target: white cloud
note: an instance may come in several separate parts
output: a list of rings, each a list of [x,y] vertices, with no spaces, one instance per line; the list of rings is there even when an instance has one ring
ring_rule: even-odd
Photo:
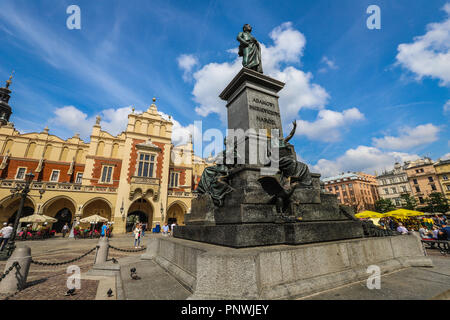
[[[178,66],[184,71],[183,76],[184,81],[189,81],[191,78],[192,69],[198,64],[198,59],[193,55],[186,54],[182,54],[177,58]]]
[[[390,136],[386,136],[382,138],[373,138],[373,143],[376,147],[384,149],[399,150],[407,150],[414,147],[431,143],[438,140],[438,135],[440,128],[431,124],[420,125],[414,128],[406,127],[399,129],[400,134],[398,137]]]
[[[170,120],[173,124],[172,131],[172,141],[175,146],[184,144],[188,143],[190,135],[194,136],[194,134],[197,136],[201,136],[201,133],[198,127],[194,126],[194,124],[190,124],[186,126],[182,126],[179,122],[172,117]],[[163,118],[167,120],[169,119],[169,115],[166,114],[162,112],[159,112]]]
[[[216,63],[211,63],[205,66],[193,74],[195,82],[194,89],[193,88],[194,101],[200,105],[194,109],[201,116],[205,117],[212,113],[218,113],[221,117],[222,121],[225,121],[226,117],[226,110],[225,103],[218,98],[218,95],[232,79],[237,73],[241,67],[239,60],[235,60],[234,63],[224,63],[220,64]]]
[[[340,140],[341,136],[342,128],[356,121],[364,119],[364,115],[356,108],[352,108],[340,112],[329,110],[320,110],[316,121],[311,122],[300,120],[297,121],[298,127],[296,134],[299,135],[304,135],[313,140],[318,140],[328,142],[332,142]]]
[[[59,128],[64,128],[65,131],[71,131],[74,133],[79,133],[84,140],[88,140],[92,131],[92,127],[96,121],[96,114],[90,117],[85,113],[73,106],[65,106],[54,111],[55,116],[49,120],[49,124]],[[112,108],[101,111],[100,115],[102,119],[101,122],[102,129],[115,136],[125,130],[128,122],[128,116],[132,111],[131,107],[116,108]]]
[[[49,120],[49,124],[57,128],[64,129],[65,132],[70,131],[73,133],[79,133],[82,139],[88,141],[92,131],[92,128],[96,121],[96,114],[90,117],[85,113],[73,106],[65,106],[54,111],[55,116]],[[126,130],[126,127],[128,123],[128,116],[132,111],[132,107],[115,108],[111,108],[101,111],[100,115],[102,119],[101,124],[102,129],[113,135],[117,135]],[[179,122],[172,118],[171,119],[173,124],[172,133],[172,140],[175,145],[183,144],[187,143],[190,134],[194,134],[194,130],[198,130],[193,124],[183,127]],[[162,112],[158,112],[163,116],[164,119],[169,119],[168,115]],[[144,111],[135,110],[135,113],[141,113]],[[196,134],[200,134],[198,131]]]
[[[323,177],[328,177],[349,171],[359,171],[374,174],[376,170],[379,174],[383,169],[391,169],[395,162],[401,162],[409,160],[414,160],[419,158],[419,155],[396,152],[384,152],[374,147],[363,146],[359,146],[355,149],[350,149],[345,152],[346,153],[335,160],[320,159],[316,164],[311,167],[311,171],[321,173]]]
[[[450,100],[448,100],[444,105],[443,110],[444,114],[450,114]]]
[[[440,23],[432,23],[427,26],[427,31],[425,35],[419,36],[414,38],[414,42],[406,44],[402,44],[398,45],[397,63],[401,65],[415,74],[418,81],[424,77],[429,77],[439,79],[442,86],[448,86],[450,83],[450,2],[443,7],[448,16],[446,20]]]
[[[448,153],[444,155],[439,159],[444,160],[450,160],[450,153]]]
[[[262,57],[264,73],[286,83],[285,87],[280,93],[280,100],[282,119],[288,122],[292,121],[302,108],[323,109],[329,98],[328,92],[320,86],[311,82],[313,77],[311,73],[306,73],[292,66],[282,69],[282,65],[288,63],[299,63],[306,43],[304,35],[300,32],[292,28],[292,24],[288,22],[277,27],[269,34],[275,45],[267,46],[261,43]],[[242,67],[241,57],[237,57],[233,62],[211,63],[204,66],[193,74],[195,82],[193,91],[194,101],[199,104],[195,111],[200,115],[205,117],[212,113],[218,113],[224,123],[226,118],[226,112],[225,103],[219,99],[218,95],[226,86]]]
[[[334,70],[338,69],[338,67],[333,60],[331,60],[326,56],[324,56],[321,61],[324,65],[325,63],[325,67],[320,68],[318,71],[320,73],[324,73],[328,71],[329,70]]]
[[[88,115],[80,110],[73,106],[65,106],[54,111],[56,117],[49,119],[49,124],[54,125],[52,126],[63,128],[67,131],[71,131],[74,133],[79,133],[81,137],[85,140],[87,140],[91,133],[93,124],[95,123],[95,116],[88,118]]]
[[[113,108],[103,110],[101,113],[102,120],[101,121],[102,130],[106,131],[113,135],[117,135],[123,131],[125,131],[128,123],[128,116],[132,111],[132,106],[128,107],[119,108],[115,109]]]

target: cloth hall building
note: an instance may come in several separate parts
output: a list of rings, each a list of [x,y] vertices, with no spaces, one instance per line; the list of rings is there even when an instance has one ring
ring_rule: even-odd
[[[12,190],[24,184],[25,175],[31,171],[35,175],[24,209],[22,216],[40,213],[57,219],[52,228],[59,232],[63,225],[96,214],[104,217],[114,223],[113,233],[124,233],[132,228],[130,216],[138,216],[140,222],[146,222],[149,228],[165,222],[183,224],[185,215],[190,209],[193,192],[207,162],[193,154],[192,138],[187,144],[175,147],[172,143],[172,122],[160,115],[154,102],[144,113],[137,114],[133,111],[128,117],[128,123],[125,131],[115,137],[102,129],[100,116],[93,127],[89,143],[83,141],[78,134],[66,140],[51,134],[49,129],[45,128],[42,132],[20,133],[9,120],[11,112],[9,104],[11,77],[6,86],[0,89],[0,223],[13,221],[18,210],[21,198],[12,194]]]

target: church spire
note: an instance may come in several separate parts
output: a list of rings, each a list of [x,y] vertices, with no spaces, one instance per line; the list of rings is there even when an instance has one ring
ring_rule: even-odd
[[[9,88],[12,83],[12,79],[14,74],[14,70],[13,70],[9,78],[6,82],[6,89],[10,89]]]
[[[9,119],[12,113],[12,110],[8,103],[10,98],[11,90],[8,88],[11,86],[14,73],[14,71],[13,71],[10,76],[8,80],[6,82],[6,86],[1,88],[0,89],[0,125],[6,125],[9,121]]]

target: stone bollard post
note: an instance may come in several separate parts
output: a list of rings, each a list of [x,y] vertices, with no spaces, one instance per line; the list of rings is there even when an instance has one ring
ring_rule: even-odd
[[[151,260],[155,258],[158,254],[159,252],[159,248],[160,242],[158,238],[154,237],[149,237],[147,241],[147,248],[145,253],[141,255],[141,259],[144,260]]]
[[[105,264],[108,258],[109,246],[109,242],[108,237],[104,236],[106,237],[101,237],[98,243],[98,247],[96,256],[94,264]]]
[[[13,268],[9,273],[0,283],[0,293],[5,294],[9,294],[14,293],[19,290],[21,290],[25,287],[30,266],[32,260],[30,247],[22,247],[16,248],[10,258],[8,260],[4,272],[11,267],[13,263],[17,261],[19,264],[20,268]]]

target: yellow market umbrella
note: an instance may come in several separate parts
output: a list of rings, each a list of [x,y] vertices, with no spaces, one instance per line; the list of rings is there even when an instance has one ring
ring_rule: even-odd
[[[39,214],[35,213],[35,214],[22,218],[19,221],[22,223],[43,223],[48,222],[53,223],[58,221],[57,219],[41,214]]]
[[[384,217],[390,217],[401,218],[405,218],[406,216],[406,210],[404,209],[397,209],[383,214]]]
[[[398,209],[386,213],[382,216],[386,217],[405,218],[407,217],[420,216],[424,215],[424,213],[416,211],[405,209]]]
[[[360,219],[371,218],[379,218],[383,217],[383,215],[379,213],[371,211],[364,211],[355,215],[355,217]]]
[[[89,216],[80,220],[81,223],[95,223],[104,222],[108,222],[108,219],[105,218],[101,216],[97,215],[92,215],[90,216]]]
[[[424,216],[424,213],[422,212],[412,210],[408,210],[409,212],[408,211],[407,216],[413,217],[418,216]]]

